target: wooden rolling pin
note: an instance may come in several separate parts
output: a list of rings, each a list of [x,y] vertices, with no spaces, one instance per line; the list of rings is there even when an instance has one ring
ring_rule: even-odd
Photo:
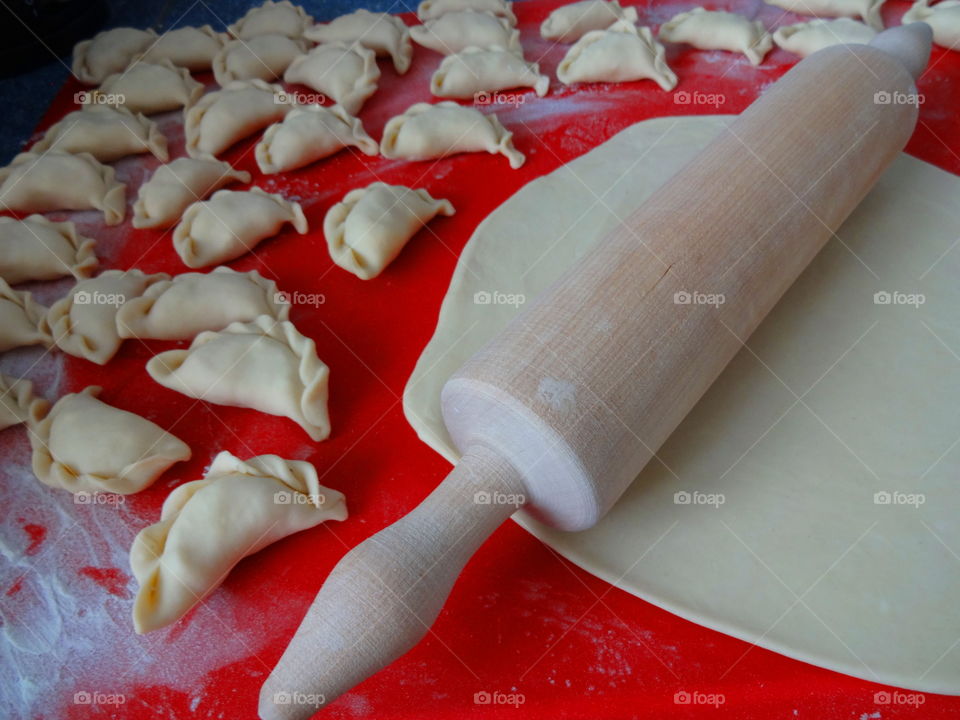
[[[869,45],[834,46],[809,56],[774,84],[725,131],[513,321],[447,382],[442,393],[443,417],[462,458],[442,484],[408,515],[354,548],[334,568],[261,692],[259,712],[264,720],[305,718],[412,648],[429,630],[466,562],[489,535],[517,509],[517,500],[539,519],[564,531],[592,527],[609,509],[726,366],[753,331],[874,184],[911,136],[918,114],[917,104],[906,102],[930,56],[931,31],[920,23],[884,31]],[[696,302],[710,294],[726,299],[720,306]]]

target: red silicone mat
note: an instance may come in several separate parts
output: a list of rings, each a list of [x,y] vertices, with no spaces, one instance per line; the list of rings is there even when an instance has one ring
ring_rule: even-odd
[[[90,384],[104,385],[102,400],[146,416],[190,443],[193,459],[173,467],[152,488],[118,502],[76,505],[67,493],[40,486],[30,473],[27,437],[19,428],[0,433],[2,528],[0,685],[13,718],[254,718],[260,685],[282,651],[328,571],[349,548],[411,509],[446,475],[449,465],[419,441],[403,417],[400,395],[421,349],[428,340],[459,252],[479,222],[522,185],[591,149],[637,120],[664,115],[740,112],[797,60],[776,48],[757,69],[741,56],[672,46],[667,60],[681,79],[675,93],[664,93],[651,82],[566,88],[555,82],[548,97],[508,94],[492,108],[512,132],[528,163],[514,172],[501,156],[466,155],[428,163],[405,163],[346,152],[294,173],[263,177],[254,164],[251,139],[224,157],[254,175],[253,184],[302,202],[312,229],[305,237],[288,230],[230,265],[239,270],[257,269],[297,299],[291,318],[331,368],[331,438],[316,445],[292,422],[247,410],[200,404],[155,384],[143,369],[150,355],[178,344],[129,341],[105,368],[60,353],[36,361],[37,352],[17,351],[4,357],[5,372],[30,375],[50,399]],[[617,589],[572,565],[509,522],[471,560],[429,637],[404,658],[344,696],[322,714],[329,718],[518,718],[734,717],[739,718],[944,718],[960,715],[960,699],[903,694],[785,658],[682,620]],[[173,627],[142,637],[134,636],[129,618],[135,587],[125,556],[136,531],[157,519],[162,501],[173,487],[198,477],[220,449],[245,457],[267,452],[312,461],[323,483],[346,493],[351,517],[288,538],[243,561],[205,603]],[[321,229],[324,212],[348,191],[376,180],[420,187],[455,204],[457,215],[434,220],[378,279],[363,282],[330,263]],[[909,153],[952,172],[960,172],[959,53],[936,49],[919,87],[925,101]],[[94,213],[72,213],[82,233],[96,237],[103,266],[183,273],[167,232],[104,227]],[[369,132],[378,139],[386,120],[417,101],[431,101],[428,79],[442,57],[417,46],[411,71],[401,78],[383,61],[381,87],[360,113]],[[552,76],[566,48],[540,40],[538,26],[559,1],[534,0],[515,4],[526,54]],[[771,27],[803,19],[759,2],[732,0],[708,6],[754,15]],[[159,163],[136,157],[117,164],[131,202],[140,183]],[[638,7],[641,24],[656,26],[692,4],[658,3]],[[159,118],[175,157],[183,154],[182,124],[178,113]],[[65,85],[40,127],[44,128],[70,110],[78,84]],[[893,0],[884,9],[886,24],[895,24],[909,4]],[[37,290],[47,303],[69,286],[63,283]]]

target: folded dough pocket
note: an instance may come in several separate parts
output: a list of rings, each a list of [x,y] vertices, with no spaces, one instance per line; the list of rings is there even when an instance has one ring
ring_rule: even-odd
[[[4,280],[0,279],[0,352],[24,346],[42,344],[49,347],[54,343],[46,321],[47,309],[33,300],[31,293],[14,290]]]
[[[319,484],[315,468],[309,462],[285,460],[275,455],[263,455],[244,461],[225,451],[218,454],[204,478],[178,486],[165,500],[159,522],[144,529],[135,537],[130,553],[131,569],[140,586],[132,608],[135,631],[142,634],[176,622],[220,585],[233,567],[242,559],[287,536],[329,520],[344,520],[348,516],[343,494]]]
[[[162,385],[191,397],[222,405],[250,408],[272,415],[287,417],[301,426],[314,441],[326,439],[330,432],[327,404],[329,369],[317,356],[314,341],[300,334],[291,322],[278,322],[270,316],[262,316],[249,323],[233,323],[221,331],[199,333],[188,349],[167,351],[152,358],[145,367],[152,378]]]
[[[692,10],[678,14],[660,27],[658,35],[661,40],[677,43],[687,43],[701,50],[721,50],[745,54],[753,65],[759,65],[772,47],[773,40],[761,22],[751,20],[735,13],[720,11],[708,11],[700,6]]]
[[[284,75],[285,82],[303,84],[331,99],[352,115],[358,113],[364,103],[377,89],[381,73],[376,61],[376,52],[361,45],[342,42],[331,42],[322,44],[294,60],[287,69]]]
[[[410,238],[437,214],[452,216],[455,211],[451,203],[446,199],[436,200],[427,191],[377,182],[348,193],[341,202],[330,208],[324,220],[324,231],[331,257],[336,264],[365,280],[375,278],[398,255]]]
[[[305,41],[274,33],[260,35],[244,40],[235,40],[227,43],[215,57],[213,63],[214,76],[219,85],[225,86],[234,81],[256,79],[271,81],[281,76],[294,59],[306,51],[308,45]]]
[[[114,107],[107,105],[97,105],[69,113],[47,130],[43,137],[32,146],[30,152],[37,153],[53,150],[74,154],[88,153],[100,162],[111,162],[132,154],[151,153],[164,163],[169,159],[167,140],[155,123],[141,114],[135,114],[124,107]]]
[[[81,210],[96,209],[102,211],[107,225],[116,225],[123,221],[126,209],[124,184],[116,181],[114,168],[102,164],[89,153],[72,154],[55,150],[50,150],[41,154],[30,152],[18,154],[9,165],[0,169],[0,204],[6,210],[16,212],[45,212],[61,210]]]
[[[487,11],[462,10],[447,13],[410,29],[411,36],[417,44],[444,55],[456,54],[469,47],[487,47],[496,46],[518,53],[522,53],[519,32],[510,20]]]
[[[588,32],[607,28],[618,20],[625,20],[633,24],[639,18],[635,7],[621,7],[617,0],[584,0],[556,8],[541,25],[540,32],[542,38],[563,43],[574,43]]]
[[[196,102],[205,90],[203,84],[194,80],[187,68],[175,66],[170,60],[162,59],[151,62],[147,62],[138,59],[122,72],[109,76],[100,87],[99,92],[111,99],[116,99],[118,104],[133,112],[148,115],[182,108]]]
[[[653,80],[665,91],[671,91],[677,84],[677,76],[668,66],[665,59],[665,48],[655,40],[648,27],[638,27],[626,21],[619,21],[607,29],[588,32],[573,45],[557,67],[557,78],[566,85],[578,82],[626,82],[647,79]]]
[[[101,365],[106,364],[118,351],[123,341],[117,329],[116,317],[123,305],[142,294],[154,283],[170,279],[166,273],[159,273],[148,275],[137,269],[125,270],[106,270],[95,277],[79,281],[67,295],[53,304],[48,312],[46,321],[58,347],[65,352]]]
[[[32,464],[35,475],[44,484],[74,492],[108,492],[127,494],[138,492],[151,484],[172,464],[191,458],[191,450],[185,443],[145,418],[109,405],[96,398],[102,388],[91,385],[79,393],[65,395],[42,417],[28,417],[29,437],[33,451]]]
[[[90,85],[101,84],[109,75],[122,71],[133,60],[151,46],[157,38],[157,34],[152,30],[144,30],[128,27],[120,27],[100,32],[91,39],[82,41],[76,44],[73,51],[73,60],[71,69],[74,75],[80,82]]]
[[[773,36],[774,42],[783,49],[800,56],[805,57],[826,47],[839,44],[868,44],[878,32],[864,23],[848,18],[840,18],[834,20],[818,19],[781,27],[776,30]]]
[[[361,45],[374,51],[377,56],[390,56],[396,72],[401,75],[407,72],[411,64],[413,51],[409,30],[402,20],[385,12],[373,12],[363,9],[359,9],[352,13],[341,16],[328,23],[320,23],[304,31],[304,37],[312,41],[323,44],[334,42],[342,42]]]
[[[488,11],[497,16],[505,18],[512,24],[516,25],[517,19],[512,10],[512,3],[508,0],[425,0],[417,7],[417,17],[423,22],[440,17],[445,14],[465,10]]]
[[[174,249],[188,267],[197,268],[229,261],[251,250],[263,240],[279,233],[284,224],[289,223],[302,235],[308,231],[307,221],[299,204],[285,200],[281,195],[268,193],[255,187],[248,191],[219,190],[208,200],[195,203],[187,208],[173,234]]]
[[[45,399],[34,396],[32,381],[25,379],[13,378],[0,373],[0,430],[25,422],[31,419],[35,421],[45,415],[49,407],[49,403]]]
[[[513,134],[504,127],[494,113],[485,115],[475,108],[463,106],[453,101],[443,101],[435,104],[417,103],[408,108],[404,113],[389,120],[384,129],[381,144],[381,153],[384,157],[414,160],[428,160],[466,152],[485,152],[504,155],[509,161],[511,168],[516,169],[524,164],[526,157],[513,146]]]
[[[229,163],[213,159],[204,159],[181,157],[158,168],[147,182],[140,186],[137,199],[133,204],[134,215],[132,223],[135,228],[169,227],[177,223],[190,205],[206,198],[214,191],[234,182],[249,183],[252,177],[249,172],[234,169]]]
[[[117,333],[123,338],[137,337],[143,339],[190,340],[203,331],[219,330],[235,322],[249,322],[264,314],[279,320],[286,320],[289,314],[290,306],[273,281],[265,278],[256,271],[243,273],[221,266],[208,273],[184,273],[151,285],[142,296],[130,300],[121,307],[116,316]]]
[[[239,20],[228,27],[229,34],[236,38],[247,39],[266,34],[281,34],[293,38],[300,38],[312,22],[312,18],[299,5],[295,5],[288,0],[281,0],[277,3],[273,0],[266,0],[262,5],[252,8]]]
[[[192,157],[199,158],[218,155],[238,142],[271,124],[282,119],[286,113],[293,109],[293,105],[281,86],[255,79],[248,81],[235,81],[228,84],[221,90],[208,93],[184,112],[184,128],[187,154]]]
[[[368,135],[359,119],[349,114],[340,106],[325,107],[315,104],[300,107],[288,114],[284,120],[267,128],[262,139],[255,147],[255,156],[259,167],[263,173],[276,173],[296,169],[312,163],[348,147],[355,147],[367,155],[377,155],[379,144]]]
[[[539,74],[539,64],[527,62],[521,55],[503,48],[494,46],[486,48],[469,47],[459,53],[447,56],[432,76],[430,82],[432,94],[442,97],[469,99],[480,93],[527,87],[532,87],[538,96],[544,96],[549,88],[549,76]]]
[[[21,220],[5,217],[0,218],[0,277],[9,283],[14,284],[30,281],[49,280],[69,275],[79,278],[89,277],[99,264],[94,250],[95,240],[78,235],[73,222],[53,222],[41,215],[35,214]]]
[[[198,27],[188,26],[175,29],[162,34],[146,51],[140,59],[145,62],[154,63],[170,61],[174,66],[192,71],[211,70],[213,59],[229,37],[224,33],[218,33],[209,24]]]

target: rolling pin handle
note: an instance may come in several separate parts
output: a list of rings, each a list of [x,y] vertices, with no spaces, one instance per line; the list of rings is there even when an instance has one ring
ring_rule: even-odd
[[[520,476],[509,463],[487,447],[474,447],[466,453],[448,476],[415,510],[352,549],[335,566],[306,614],[296,634],[260,692],[259,713],[263,720],[305,720],[343,693],[407,652],[427,634],[463,567],[480,546],[526,500]]]

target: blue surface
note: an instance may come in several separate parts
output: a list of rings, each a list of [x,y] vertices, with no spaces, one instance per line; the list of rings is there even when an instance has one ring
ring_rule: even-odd
[[[21,75],[0,80],[0,97],[5,111],[0,136],[0,166],[5,165],[20,151],[69,73],[70,57],[58,58],[51,56],[49,63]],[[218,30],[222,30],[252,7],[262,4],[256,0],[229,0],[218,2],[199,0],[173,0],[163,3],[158,3],[130,0],[110,0],[109,5],[109,17],[103,29],[121,26],[149,28],[162,32],[181,26],[210,24]],[[317,21],[325,21],[362,7],[370,10],[397,13],[415,10],[418,0],[306,0],[298,3]]]

